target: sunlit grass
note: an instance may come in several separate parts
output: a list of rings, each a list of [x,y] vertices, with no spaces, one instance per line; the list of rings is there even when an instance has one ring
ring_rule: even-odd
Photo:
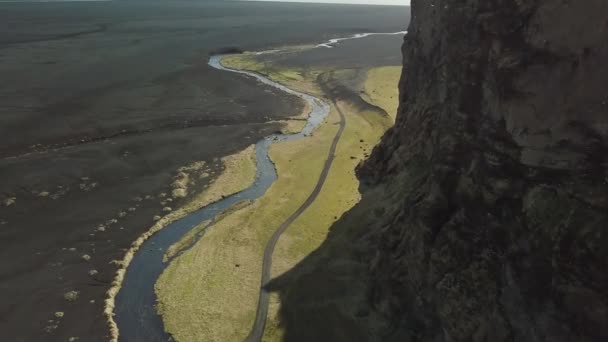
[[[369,70],[364,86],[362,97],[370,103],[384,109],[387,113],[394,121],[397,111],[399,99],[398,86],[402,68],[401,66],[386,66]]]
[[[293,223],[281,237],[274,252],[272,273],[273,277],[279,276],[293,267],[306,256],[319,247],[326,237],[330,227],[342,214],[354,206],[360,199],[360,194],[358,190],[359,182],[354,173],[355,167],[364,157],[365,151],[369,151],[379,140],[381,136],[390,126],[390,119],[378,113],[369,111],[359,112],[344,102],[337,103],[346,115],[346,127],[338,146],[333,164],[327,179],[321,192],[313,204]],[[278,296],[273,295],[271,299],[264,341],[281,341],[282,332],[279,324],[278,313],[279,305]]]
[[[275,144],[271,147],[270,154],[276,165],[279,177],[264,196],[249,206],[233,213],[209,228],[204,236],[194,247],[175,259],[161,276],[155,288],[160,302],[159,309],[163,316],[166,329],[179,341],[231,341],[242,340],[246,335],[253,321],[261,275],[261,261],[266,242],[279,225],[303,202],[315,185],[337,126],[327,123],[312,136],[300,140]],[[337,113],[331,113],[330,123],[337,122]]]
[[[177,341],[241,341],[248,333],[254,319],[261,276],[263,251],[268,240],[281,223],[301,205],[312,191],[318,179],[340,120],[337,110],[333,105],[329,117],[311,136],[292,141],[276,143],[271,146],[270,155],[277,168],[278,178],[265,195],[248,206],[234,211],[209,228],[201,240],[173,261],[162,275],[155,286],[159,301],[159,311],[163,317],[165,327]],[[390,119],[377,111],[360,112],[345,102],[338,103],[346,117],[346,128],[338,145],[334,161],[323,189],[315,201],[289,228],[280,239],[274,254],[272,274],[276,276],[288,270],[322,243],[332,223],[359,200],[358,181],[354,174],[354,168],[372,148],[391,123]],[[272,295],[265,340],[278,341],[282,333],[277,321],[278,297]],[[316,93],[321,91],[313,86],[315,78],[296,80],[293,73],[286,73],[281,79],[292,87]],[[252,70],[259,65],[240,55],[237,66]]]
[[[222,158],[222,163],[224,170],[206,190],[194,196],[192,200],[182,207],[175,211],[173,211],[162,217],[159,216],[154,225],[150,228],[136,240],[126,252],[122,260],[113,262],[119,266],[111,287],[107,293],[108,297],[105,301],[104,312],[110,331],[110,341],[118,341],[118,330],[117,325],[114,319],[114,309],[116,296],[119,291],[125,276],[126,270],[135,254],[147,239],[171,223],[200,208],[217,201],[224,197],[243,190],[250,186],[255,180],[256,169],[255,158],[255,147],[252,145],[241,152]]]

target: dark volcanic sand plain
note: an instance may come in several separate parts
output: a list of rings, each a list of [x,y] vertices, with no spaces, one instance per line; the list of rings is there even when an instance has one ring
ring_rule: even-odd
[[[0,178],[0,329],[3,341],[67,341],[71,336],[83,341],[105,341],[108,334],[102,312],[104,297],[117,268],[109,262],[120,258],[134,239],[153,224],[153,216],[162,214],[159,193],[171,193],[170,185],[178,168],[200,160],[207,162],[212,171],[211,179],[221,171],[214,159],[238,151],[280,127],[266,122],[300,113],[301,102],[237,75],[207,68],[207,54],[221,47],[235,46],[250,50],[295,44],[313,43],[361,32],[400,32],[407,24],[408,8],[361,6],[232,2],[202,3],[170,1],[165,3],[117,2],[0,3]],[[63,294],[73,290],[80,292],[77,301],[66,301]],[[358,49],[359,57],[376,58],[372,49]],[[194,191],[202,189],[208,181],[199,180]],[[188,198],[167,204],[175,209]],[[101,223],[107,226],[104,232],[95,230]],[[87,262],[82,257],[85,253],[92,258]],[[99,272],[91,277],[88,272],[94,269]]]
[[[404,34],[397,35],[374,35],[361,38],[340,41],[331,48],[322,47],[293,52],[286,52],[271,54],[262,54],[255,57],[258,61],[269,65],[270,71],[274,68],[283,68],[307,71],[310,69],[339,70],[341,76],[337,77],[328,72],[323,78],[318,80],[323,88],[329,95],[346,99],[353,105],[358,105],[362,110],[371,106],[360,97],[367,75],[367,71],[372,68],[387,66],[399,66],[403,63],[400,48],[403,41]]]
[[[400,51],[400,46],[403,42],[403,34],[396,35],[372,35],[361,38],[344,40],[334,44],[332,48],[323,47],[299,51],[297,53],[263,54],[257,57],[261,60],[269,62],[274,66],[302,68],[313,66],[317,68],[338,68],[342,69],[351,68],[363,68],[402,65],[402,57]],[[406,16],[404,20],[409,22]]]

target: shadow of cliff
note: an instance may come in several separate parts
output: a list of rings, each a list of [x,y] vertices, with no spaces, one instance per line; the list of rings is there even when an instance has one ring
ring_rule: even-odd
[[[373,233],[364,229],[366,225],[361,223],[370,220],[362,209],[367,203],[361,203],[347,213],[331,228],[327,238],[321,246],[289,271],[271,281],[267,286],[267,290],[278,293],[281,299],[280,324],[284,332],[284,341],[296,342],[323,341],[366,341],[368,313],[366,295],[367,291],[368,261],[373,258],[370,248],[365,248],[367,244],[371,244],[375,237]]]
[[[363,200],[345,214],[330,228],[327,238],[320,247],[309,255],[289,271],[271,281],[265,288],[269,291],[278,293],[281,299],[280,324],[285,333],[284,341],[368,341],[369,313],[370,313],[367,286],[370,260],[374,258],[372,245],[377,235],[377,231],[367,229],[383,215],[387,209],[385,203],[378,201],[381,197],[386,200],[387,193],[380,190],[366,194]],[[375,112],[381,115],[388,115],[384,110],[363,100],[357,90],[365,78],[366,70],[353,70],[343,70],[340,76],[334,72],[327,72],[319,75],[317,81],[327,96],[333,100],[346,101],[359,112]]]
[[[428,170],[412,161],[410,171],[396,176],[391,184],[379,184],[366,190],[360,202],[342,216],[330,229],[327,237],[320,247],[309,255],[289,271],[271,281],[266,288],[269,292],[277,292],[281,298],[280,324],[284,332],[284,341],[294,342],[325,341],[371,341],[381,336],[383,341],[408,341],[410,333],[403,329],[405,325],[389,323],[377,314],[378,310],[370,306],[374,303],[370,279],[378,253],[379,240],[387,227],[402,219],[403,206],[408,197],[418,198],[426,189]],[[403,192],[408,192],[409,196],[403,196]]]

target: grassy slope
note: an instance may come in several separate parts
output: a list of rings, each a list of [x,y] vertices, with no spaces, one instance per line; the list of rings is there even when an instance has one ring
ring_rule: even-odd
[[[402,66],[386,66],[369,70],[362,94],[362,98],[368,102],[385,110],[394,121],[397,112],[398,102],[398,84],[401,73]]]
[[[120,266],[112,283],[112,287],[108,291],[108,297],[105,302],[104,311],[110,331],[110,341],[118,341],[118,329],[113,317],[113,313],[115,302],[115,298],[122,284],[126,270],[130,263],[134,255],[145,241],[154,234],[171,223],[183,217],[192,212],[219,200],[224,197],[238,192],[243,190],[250,186],[255,180],[256,171],[255,152],[255,146],[253,145],[238,153],[221,158],[224,170],[206,190],[196,195],[189,203],[159,219],[153,226],[136,240],[126,252],[124,257],[119,263]],[[176,245],[185,244],[186,240],[177,243]],[[173,249],[179,249],[178,245]]]
[[[392,66],[369,69],[364,83],[362,96],[364,100],[385,110],[390,115],[390,119],[371,111],[358,111],[344,102],[338,104],[346,115],[346,129],[340,143],[335,160],[327,181],[321,193],[313,205],[291,225],[279,241],[274,255],[273,272],[273,277],[279,276],[290,269],[319,246],[324,241],[330,227],[336,219],[353,206],[360,198],[358,190],[359,183],[354,174],[354,166],[362,159],[364,151],[369,151],[377,142],[386,129],[392,124],[397,108],[398,90],[396,86],[399,79],[401,67]],[[280,307],[280,302],[277,294],[273,292],[263,341],[280,341],[283,334],[278,315]],[[352,159],[348,154],[352,154],[357,159]]]
[[[391,123],[389,119],[376,112],[367,111],[359,112],[340,101],[339,105],[346,117],[346,127],[337,149],[335,159],[323,189],[316,200],[288,229],[281,237],[274,254],[272,271],[273,277],[278,276],[294,266],[307,255],[320,246],[325,239],[329,228],[342,214],[351,208],[359,201],[360,197],[358,190],[359,183],[354,173],[355,166],[363,159],[364,151],[369,151],[379,140],[381,136]],[[279,341],[282,334],[277,315],[279,307],[278,296],[273,294],[264,337],[264,341]]]
[[[261,272],[261,261],[265,244],[272,233],[306,198],[316,183],[332,139],[336,132],[339,119],[336,109],[332,108],[330,115],[324,124],[312,136],[300,140],[275,144],[271,148],[270,154],[277,167],[279,178],[264,196],[254,203],[227,216],[209,229],[204,237],[192,248],[174,260],[161,277],[156,287],[166,328],[179,341],[203,340],[208,341],[231,341],[241,340],[247,335],[254,318]],[[344,103],[339,103],[346,117],[346,128],[338,147],[335,160],[326,183],[314,204],[288,229],[279,242],[273,258],[273,276],[286,271],[318,246],[324,239],[331,224],[359,200],[358,183],[353,171],[355,166],[363,157],[364,147],[368,152],[390,124],[390,120],[374,112],[358,112]],[[281,333],[276,321],[277,303],[273,297],[265,340],[277,340]],[[282,77],[276,77],[274,70],[270,75],[291,86],[311,92],[314,88],[305,78],[288,80],[289,75],[302,74],[293,71]]]

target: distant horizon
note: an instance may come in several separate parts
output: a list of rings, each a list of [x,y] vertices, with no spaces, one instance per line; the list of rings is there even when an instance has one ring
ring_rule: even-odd
[[[285,2],[308,3],[320,3],[335,4],[339,4],[368,5],[378,5],[401,6],[410,6],[410,0],[236,0],[239,1],[252,1]]]
[[[367,5],[379,5],[402,6],[410,6],[410,0],[223,0],[226,1],[247,1],[272,2],[315,3],[338,4]],[[10,3],[33,2],[84,2],[107,1],[122,1],[120,0],[0,0],[0,3]]]

